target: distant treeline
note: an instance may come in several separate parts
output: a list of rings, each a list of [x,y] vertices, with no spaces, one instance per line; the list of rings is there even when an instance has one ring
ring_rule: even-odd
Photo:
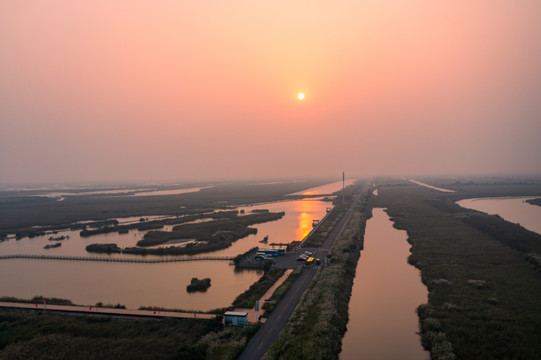
[[[114,226],[118,224],[118,220],[106,220],[102,221],[97,221],[83,224],[79,223],[63,224],[56,226],[48,226],[40,227],[39,230],[34,228],[28,229],[21,231],[15,232],[15,239],[21,239],[27,237],[32,238],[49,234],[57,234],[58,230],[67,229],[71,230],[86,229],[86,227],[100,227]],[[3,236],[7,236],[8,232],[3,232],[5,233],[0,233],[0,238]],[[56,240],[51,238],[48,240]]]

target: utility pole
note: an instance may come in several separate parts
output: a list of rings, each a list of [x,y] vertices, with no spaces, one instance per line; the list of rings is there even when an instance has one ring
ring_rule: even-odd
[[[342,195],[343,203],[345,203],[345,197],[344,193],[345,187],[345,173],[343,170],[343,186]]]
[[[262,301],[260,300],[255,302],[256,321],[257,323],[259,320],[258,315],[259,307],[259,303],[273,303],[276,301],[268,300]]]

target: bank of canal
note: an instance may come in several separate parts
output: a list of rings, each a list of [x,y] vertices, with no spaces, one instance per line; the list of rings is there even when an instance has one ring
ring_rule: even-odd
[[[363,249],[358,263],[349,306],[349,316],[348,329],[344,337],[340,357],[343,360],[364,358],[369,359],[429,359],[429,353],[422,348],[418,328],[418,317],[415,310],[418,306],[427,302],[428,291],[421,281],[419,270],[407,263],[410,246],[407,241],[407,232],[395,229],[392,222],[383,209],[375,208],[371,219],[367,222]]]

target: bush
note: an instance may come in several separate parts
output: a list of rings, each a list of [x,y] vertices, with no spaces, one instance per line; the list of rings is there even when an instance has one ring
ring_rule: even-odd
[[[189,292],[200,291],[206,291],[211,285],[211,280],[210,278],[206,278],[202,279],[193,278],[192,277],[191,282],[187,287],[187,291]]]

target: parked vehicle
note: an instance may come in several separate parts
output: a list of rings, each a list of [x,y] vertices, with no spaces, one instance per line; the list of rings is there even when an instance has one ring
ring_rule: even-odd
[[[295,260],[305,262],[309,257],[309,256],[305,254],[302,254]]]

